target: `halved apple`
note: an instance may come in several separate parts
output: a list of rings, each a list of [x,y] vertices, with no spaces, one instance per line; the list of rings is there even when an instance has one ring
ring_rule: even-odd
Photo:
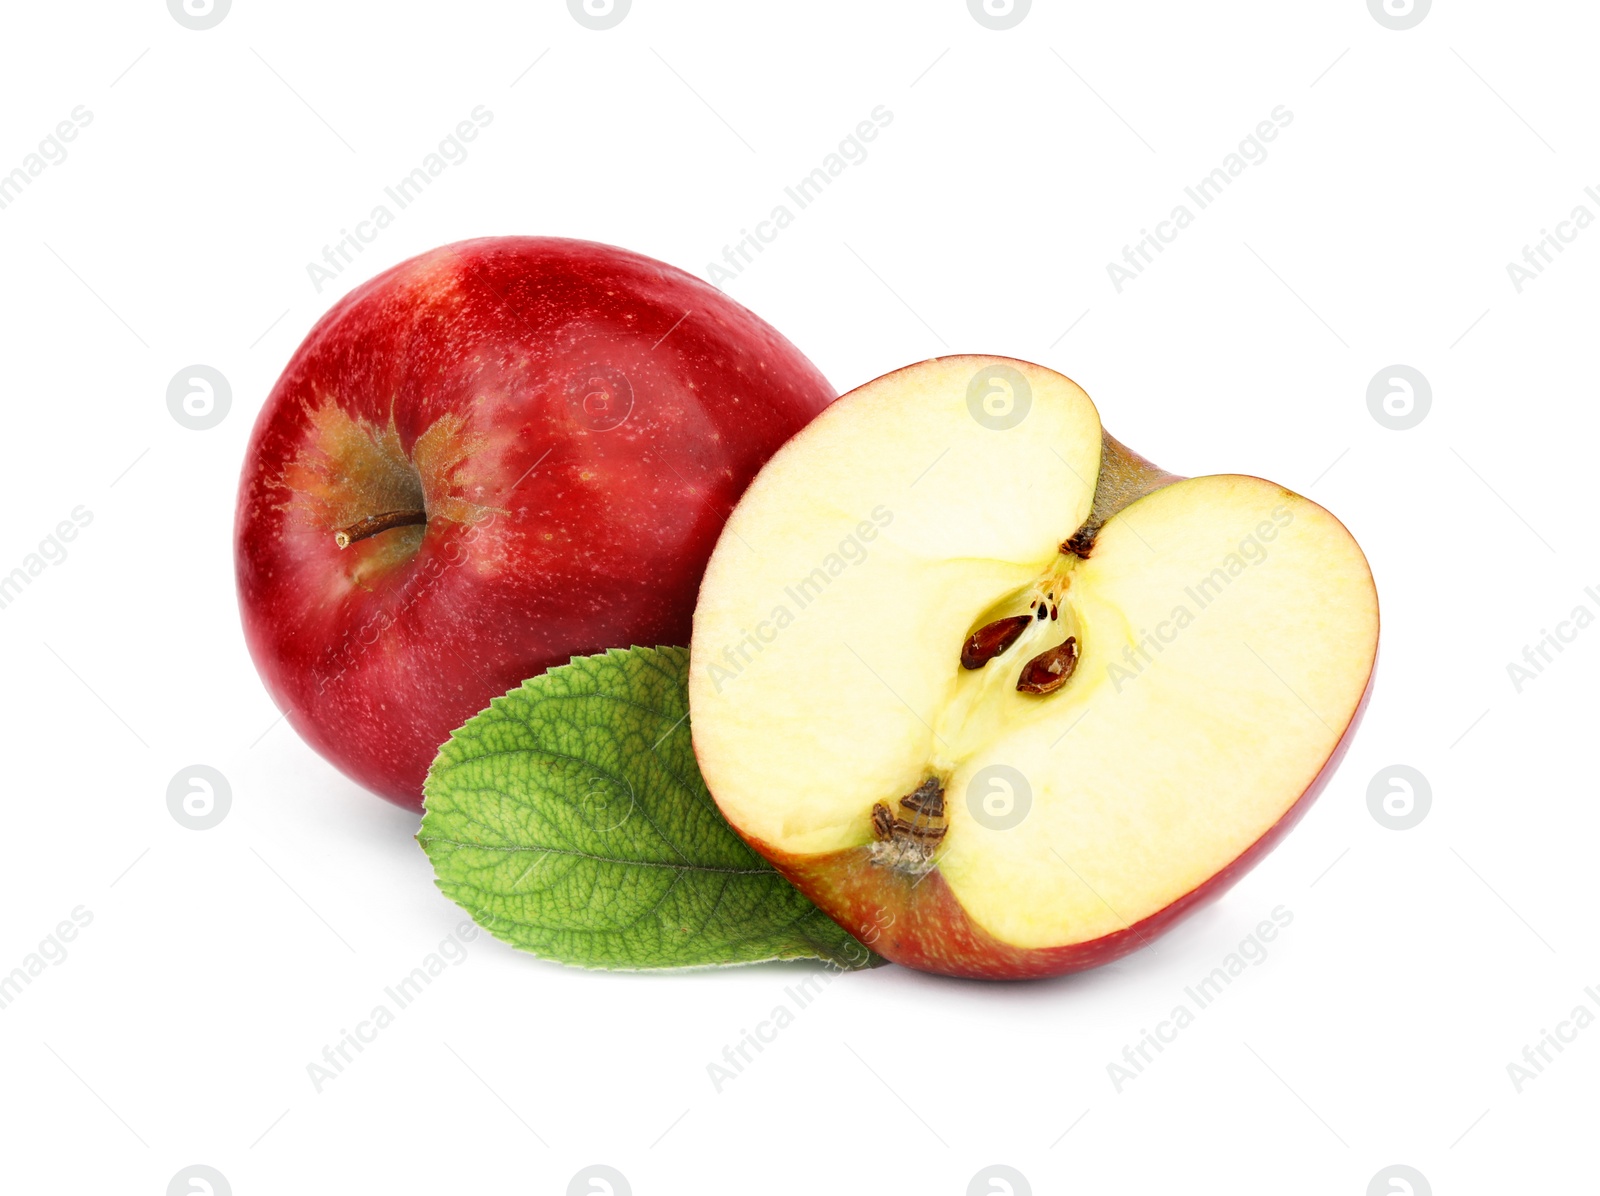
[[[1005,358],[958,356],[923,362],[878,379],[839,399],[773,457],[744,494],[713,553],[695,612],[689,683],[693,740],[706,783],[732,826],[836,921],[891,960],[934,972],[991,978],[1038,977],[1098,965],[1139,947],[1240,876],[1297,819],[1331,771],[1362,707],[1375,661],[1379,606],[1366,558],[1342,524],[1316,503],[1257,477],[1223,475],[1184,479],[1158,469],[1103,433],[1095,406],[1072,381],[1043,367]]]

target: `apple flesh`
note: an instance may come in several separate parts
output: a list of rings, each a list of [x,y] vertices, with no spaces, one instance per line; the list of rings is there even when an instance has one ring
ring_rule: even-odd
[[[762,462],[835,396],[823,376],[775,330],[701,280],[649,258],[599,244],[550,238],[492,238],[447,246],[403,263],[352,292],[321,320],[295,354],[258,416],[239,487],[235,534],[238,594],[248,647],[269,692],[302,737],[354,780],[394,802],[420,810],[423,779],[440,743],[495,696],[570,657],[619,646],[686,643],[699,578],[727,514]]]
[[[1298,818],[1328,775],[1360,712],[1375,662],[1379,607],[1367,561],[1345,528],[1318,504],[1258,478],[1228,475],[1184,479],[1158,469],[1105,434],[1091,400],[1068,378],[1024,361],[966,356],[928,361],[883,377],[840,399],[771,459],[732,514],[703,580],[691,645],[690,703],[694,745],[709,790],[738,832],[835,920],[892,961],[968,977],[1034,978],[1102,964],[1142,945],[1238,878]]]

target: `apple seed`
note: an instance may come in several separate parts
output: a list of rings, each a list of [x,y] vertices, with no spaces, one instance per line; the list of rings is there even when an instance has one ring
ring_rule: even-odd
[[[1022,670],[1016,687],[1019,692],[1038,694],[1049,694],[1060,688],[1070,677],[1075,669],[1078,657],[1074,637],[1068,637],[1064,643],[1040,653],[1025,664]]]
[[[974,632],[964,644],[961,655],[961,665],[968,670],[980,669],[990,660],[1006,652],[1032,621],[1033,615],[1020,615],[1000,619],[990,623]],[[1039,618],[1045,618],[1045,613],[1041,606]]]

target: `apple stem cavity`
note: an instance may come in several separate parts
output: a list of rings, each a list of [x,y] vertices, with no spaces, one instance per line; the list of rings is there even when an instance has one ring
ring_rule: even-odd
[[[1074,556],[1080,559],[1086,559],[1092,554],[1097,528],[1092,530],[1086,529],[1080,529],[1061,544],[1059,550],[1062,555]]]
[[[366,517],[336,532],[334,540],[340,549],[348,548],[351,544],[397,527],[425,525],[427,521],[426,511],[418,509],[389,511]]]

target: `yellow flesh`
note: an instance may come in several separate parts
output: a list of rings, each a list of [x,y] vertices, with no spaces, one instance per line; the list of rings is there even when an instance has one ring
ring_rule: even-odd
[[[1363,555],[1343,527],[1318,505],[1259,479],[1224,475],[1176,482],[1134,503],[1105,524],[1088,561],[1060,555],[1059,545],[1087,516],[1101,452],[1099,418],[1088,398],[1065,377],[1017,361],[1033,392],[1027,417],[1004,432],[982,426],[967,409],[968,380],[989,360],[967,357],[918,364],[844,397],[767,465],[732,517],[706,574],[695,619],[690,688],[695,742],[707,783],[727,817],[745,833],[792,854],[820,853],[872,842],[871,805],[895,802],[931,774],[943,780],[950,828],[933,861],[970,917],[993,936],[1019,947],[1046,947],[1093,939],[1154,914],[1222,869],[1276,822],[1316,777],[1358,704],[1376,651],[1377,601]],[[1026,612],[1032,595],[1053,590],[1061,618],[1034,623],[1005,654],[970,672],[958,664],[964,638],[989,619]],[[1017,770],[1032,799],[1018,826],[994,830],[973,816],[983,797],[968,781],[995,764]],[[1074,634],[1082,654],[1072,679],[1050,696],[1015,692],[1023,663]]]

